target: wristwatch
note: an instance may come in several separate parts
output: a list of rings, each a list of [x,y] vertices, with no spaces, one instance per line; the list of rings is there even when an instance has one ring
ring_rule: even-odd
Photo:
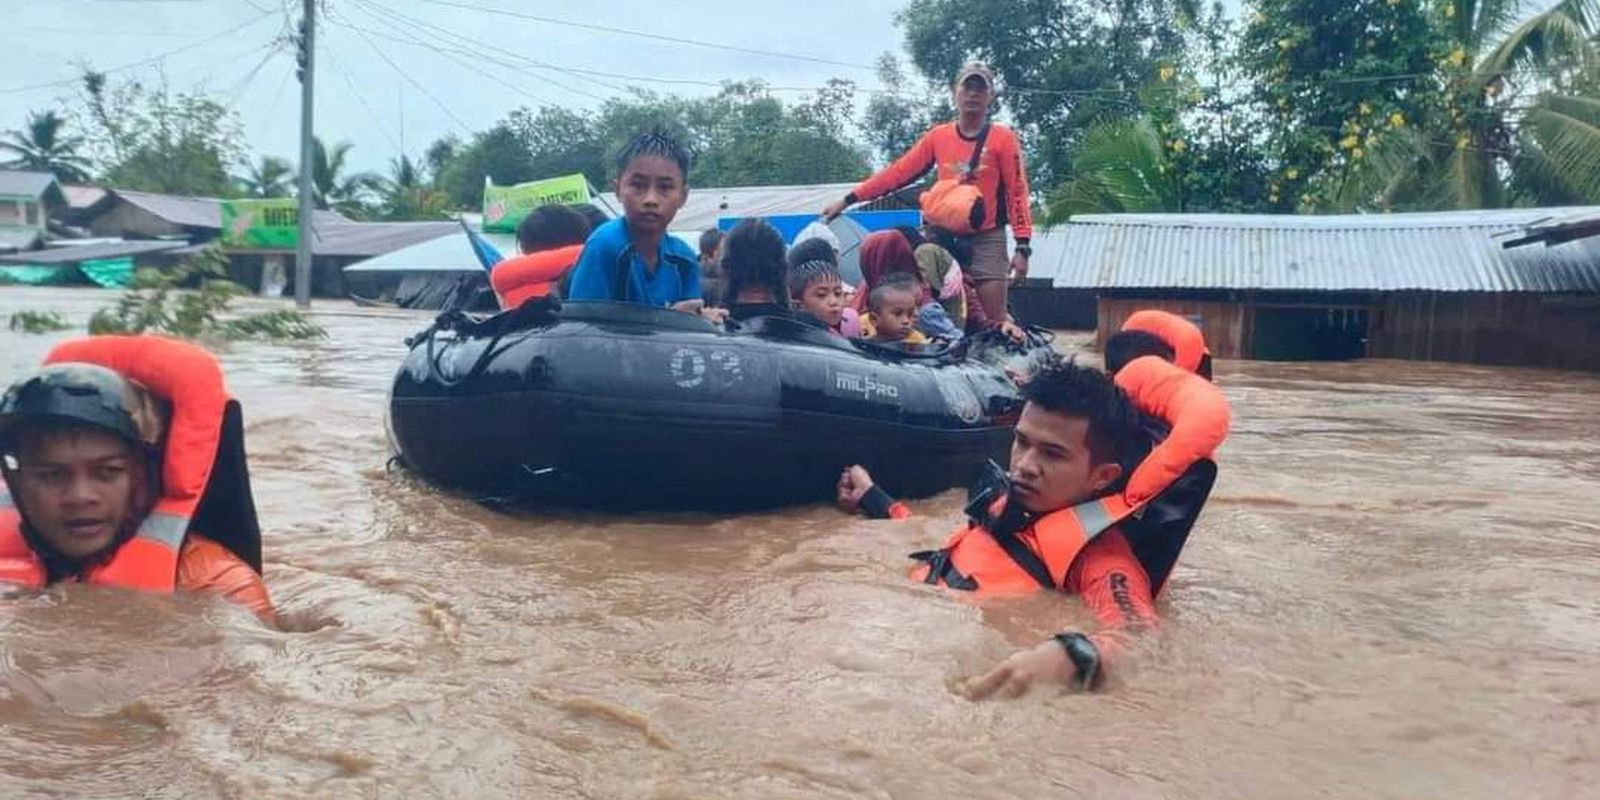
[[[1032,249],[1030,244],[1019,244],[1014,247],[1015,252],[1024,256],[1025,257],[1031,257]]]
[[[1054,636],[1055,641],[1062,646],[1075,668],[1074,686],[1082,691],[1092,689],[1098,680],[1100,671],[1100,656],[1096,647],[1088,637],[1080,633],[1059,633]]]

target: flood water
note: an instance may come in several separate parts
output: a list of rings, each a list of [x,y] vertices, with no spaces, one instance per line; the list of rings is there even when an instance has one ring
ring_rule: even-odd
[[[387,383],[422,315],[374,311],[320,301],[318,317],[331,338],[311,345],[239,344],[220,352],[232,391],[242,400],[266,551],[265,577],[286,624],[274,631],[216,600],[157,598],[76,586],[0,603],[0,797],[1058,798],[1592,798],[1600,763],[1600,375],[1376,360],[1338,364],[1220,362],[1217,379],[1235,406],[1216,491],[1161,604],[1165,627],[1146,639],[1106,692],[972,704],[950,689],[1015,650],[1087,617],[1072,598],[1048,597],[983,607],[904,580],[905,554],[941,541],[960,511],[957,492],[917,503],[918,519],[899,523],[851,519],[825,504],[741,517],[506,516],[387,469],[383,419]],[[97,291],[0,288],[0,320],[21,308],[58,309],[80,325],[112,295]],[[0,378],[8,382],[63,336],[0,332]]]

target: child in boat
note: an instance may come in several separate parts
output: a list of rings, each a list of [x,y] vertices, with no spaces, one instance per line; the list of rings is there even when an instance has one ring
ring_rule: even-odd
[[[827,228],[813,224],[802,231],[787,254],[791,279],[789,292],[796,308],[802,310],[795,282],[797,276],[803,273],[802,280],[808,283],[816,280],[829,272],[838,286],[841,305],[836,323],[831,321],[832,316],[812,313],[822,319],[832,332],[847,338],[859,338],[862,334],[859,314],[851,305],[852,287],[845,283],[838,268],[837,240]],[[800,266],[813,263],[822,265],[801,270]],[[807,231],[813,231],[808,237]]]
[[[520,255],[497,263],[490,272],[490,281],[502,309],[515,309],[526,301],[550,295],[566,279],[579,257],[584,242],[590,233],[590,224],[585,216],[567,205],[548,204],[533,210],[517,227],[517,236]]]
[[[652,130],[632,138],[617,157],[615,192],[624,209],[624,216],[599,227],[590,235],[571,279],[570,299],[635,303],[699,314],[706,308],[701,295],[699,262],[691,246],[667,233],[671,222],[687,198],[691,158],[681,142],[661,130]]]
[[[931,341],[916,326],[921,288],[910,274],[896,273],[883,278],[870,292],[868,298],[869,313],[863,321],[863,329],[872,329],[871,340],[880,343],[894,343],[908,345],[923,345]]]
[[[910,282],[917,296],[913,312],[915,326],[925,338],[954,341],[961,338],[961,333],[938,302],[933,290],[922,277],[916,261],[911,243],[906,233],[897,229],[873,233],[864,239],[860,251],[860,258],[867,300],[859,302],[863,308],[869,305],[872,291],[891,278],[902,278]],[[872,314],[862,320],[862,333],[871,339],[877,335],[870,321]]]
[[[841,329],[845,307],[845,300],[842,278],[836,265],[828,261],[817,259],[803,262],[791,268],[788,277],[788,290],[792,305],[796,312],[807,314],[819,321],[834,335],[845,336]]]

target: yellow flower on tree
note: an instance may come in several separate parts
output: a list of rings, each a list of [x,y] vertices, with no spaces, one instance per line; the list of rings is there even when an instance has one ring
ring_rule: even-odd
[[[1175,76],[1176,70],[1173,66],[1163,66],[1159,68],[1158,73],[1159,80],[1163,82],[1168,82]]]
[[[1367,115],[1371,113],[1372,109],[1369,103],[1363,101],[1359,105],[1359,111],[1361,115]]]
[[[1393,127],[1397,128],[1404,127],[1405,123],[1405,119],[1402,113],[1398,112],[1393,112],[1389,118],[1389,124]]]
[[[1185,140],[1181,139],[1177,139],[1171,142],[1171,149],[1176,152],[1181,153],[1185,151],[1187,147]]]
[[[1449,63],[1456,67],[1462,67],[1465,63],[1467,55],[1463,48],[1458,47],[1449,54],[1448,59]]]
[[[1293,180],[1298,178],[1299,173],[1298,169],[1294,167],[1291,167],[1286,170],[1286,179]]]
[[[1348,150],[1358,147],[1360,143],[1360,137],[1355,134],[1349,134],[1339,141],[1340,148]]]
[[[1364,155],[1364,150],[1360,147],[1355,147],[1351,152],[1352,158],[1357,160],[1361,159]]]

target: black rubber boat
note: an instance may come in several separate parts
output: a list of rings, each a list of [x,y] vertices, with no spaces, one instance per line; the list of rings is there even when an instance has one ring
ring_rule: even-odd
[[[722,330],[696,317],[637,305],[540,302],[483,320],[448,313],[410,341],[411,349],[395,379],[390,398],[390,435],[403,463],[437,484],[492,498],[609,508],[727,509],[760,507],[830,498],[843,465],[861,462],[898,495],[922,496],[969,483],[985,460],[1004,461],[1022,401],[1002,370],[971,356],[995,342],[975,336],[967,349],[910,355],[896,348],[847,341],[789,318],[764,317]]]

